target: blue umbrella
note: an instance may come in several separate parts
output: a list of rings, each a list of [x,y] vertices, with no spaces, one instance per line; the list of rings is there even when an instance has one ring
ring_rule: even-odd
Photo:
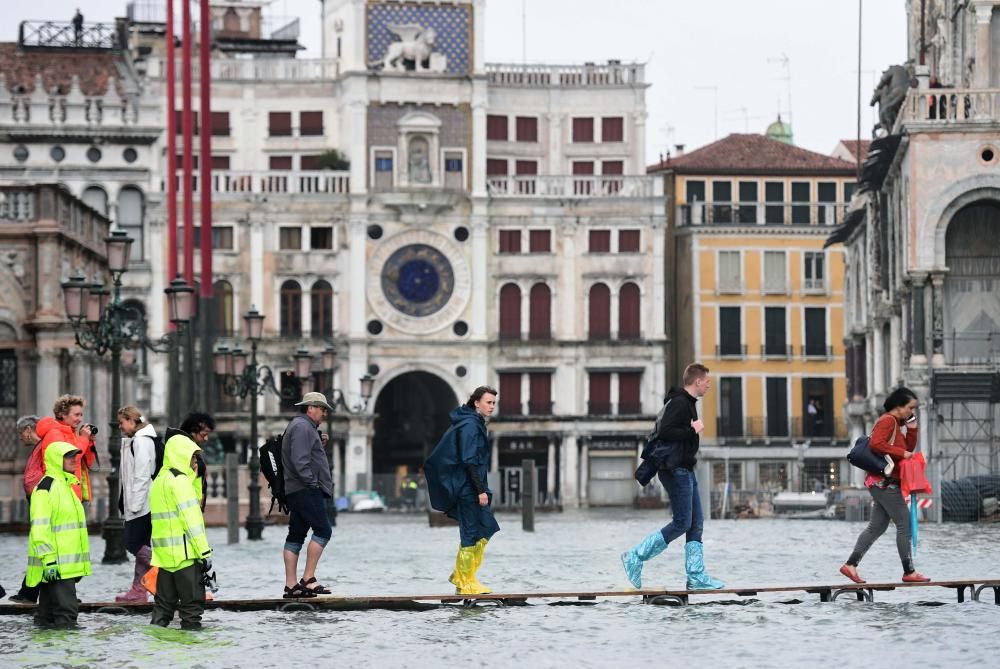
[[[910,492],[910,520],[912,541],[913,553],[913,557],[916,559],[918,538],[918,513],[917,492]]]

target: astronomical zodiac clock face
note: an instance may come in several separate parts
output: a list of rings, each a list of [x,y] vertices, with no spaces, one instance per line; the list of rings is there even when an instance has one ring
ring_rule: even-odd
[[[462,314],[470,298],[470,274],[468,266],[458,247],[445,237],[428,231],[408,231],[390,237],[377,246],[369,260],[368,301],[381,320],[404,332],[412,334],[429,334],[449,326]]]

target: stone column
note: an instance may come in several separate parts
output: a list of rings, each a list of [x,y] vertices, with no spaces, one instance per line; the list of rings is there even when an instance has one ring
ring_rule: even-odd
[[[931,275],[932,296],[931,300],[932,348],[932,358],[931,363],[933,367],[939,367],[945,364],[943,345],[944,335],[943,308],[943,292],[944,274],[939,272]]]
[[[666,244],[665,239],[665,225],[663,221],[657,219],[652,226],[652,291],[647,293],[645,297],[644,311],[649,314],[644,325],[645,335],[650,338],[661,339],[666,336],[665,325],[665,310],[663,306],[665,302],[665,265],[664,256]]]
[[[35,369],[36,381],[36,395],[35,402],[36,412],[41,416],[50,415],[54,401],[61,395],[60,388],[60,362],[59,349],[44,349],[39,351]]]
[[[565,433],[562,438],[560,449],[560,498],[564,508],[577,508],[579,504],[578,493],[579,468],[577,435],[572,433]]]
[[[557,323],[556,328],[559,337],[567,339],[575,339],[579,336],[580,326],[577,311],[580,301],[576,298],[579,275],[576,266],[576,236],[578,227],[574,219],[563,219],[558,226],[559,237],[556,242],[562,246],[558,264],[559,270],[558,287],[564,297],[559,304],[561,316],[561,323]]]
[[[366,276],[365,272],[366,250],[366,219],[359,215],[352,215],[349,227],[350,240],[349,245],[349,260],[350,272],[349,277],[350,301],[348,330],[352,338],[361,338],[365,336]]]
[[[371,476],[368,465],[370,446],[368,442],[368,433],[367,426],[357,419],[352,418],[350,427],[345,456],[345,470],[344,492],[360,488],[365,489],[371,488]]]
[[[265,309],[263,298],[264,294],[263,281],[264,229],[263,223],[258,220],[250,220],[249,225],[250,249],[250,297],[251,305],[261,311]],[[234,329],[243,330],[242,314],[234,314]]]
[[[498,463],[499,459],[498,438],[495,434],[491,434],[490,437],[491,454],[490,465],[490,473],[499,473],[499,465]]]
[[[89,400],[92,395],[91,383],[92,379],[90,367],[93,358],[90,354],[78,348],[75,348],[70,350],[69,361],[71,388],[65,389],[66,392],[82,396]]]
[[[984,89],[989,87],[990,83],[992,46],[990,38],[992,11],[995,3],[989,2],[974,5],[976,19],[975,26],[975,71],[973,81],[974,87],[978,89]]]
[[[581,441],[579,471],[579,505],[584,508],[589,507],[588,493],[589,483],[589,439],[582,436]]]
[[[473,215],[471,223],[472,229],[472,315],[470,327],[471,339],[485,341],[488,337],[488,327],[487,316],[490,297],[488,274],[490,264],[489,243],[489,225],[486,216]]]
[[[890,386],[895,386],[897,381],[901,375],[901,357],[903,341],[901,335],[901,329],[900,316],[894,314],[890,319],[890,351],[888,352],[890,364],[890,377],[887,381]]]
[[[885,380],[883,375],[884,365],[884,356],[886,355],[882,334],[881,325],[876,322],[876,327],[871,336],[872,345],[872,370],[873,374],[869,379],[871,383],[871,390],[873,395],[881,395],[885,390]]]
[[[472,168],[471,172],[472,180],[471,189],[473,198],[483,198],[487,197],[486,180],[486,136],[487,104],[485,99],[477,100],[472,109],[472,150],[469,158]]]
[[[911,355],[910,362],[911,366],[926,366],[927,362],[926,349],[926,316],[924,284],[926,280],[926,276],[914,276],[910,296],[910,321]]]
[[[549,499],[554,499],[556,484],[556,439],[553,435],[548,438],[547,455],[546,488]]]

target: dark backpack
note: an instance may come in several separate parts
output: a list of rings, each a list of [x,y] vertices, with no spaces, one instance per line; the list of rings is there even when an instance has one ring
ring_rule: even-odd
[[[163,439],[158,435],[156,435],[151,438],[154,444],[155,454],[155,460],[154,469],[151,478],[155,479],[162,468],[164,460],[164,455],[165,447]],[[130,450],[134,458],[134,447],[130,442]]]
[[[268,515],[277,507],[279,511],[287,514],[289,510],[286,502],[282,456],[283,433],[269,438],[259,449],[260,465],[260,470],[267,482],[272,496],[271,504]]]

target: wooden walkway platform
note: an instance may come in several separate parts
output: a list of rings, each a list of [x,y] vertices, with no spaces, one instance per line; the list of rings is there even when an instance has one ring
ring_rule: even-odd
[[[957,602],[980,601],[984,591],[992,590],[993,602],[1000,606],[1000,579],[976,579],[913,583],[891,582],[882,583],[748,587],[698,591],[657,589],[593,591],[518,592],[477,595],[436,594],[424,595],[321,596],[307,599],[214,599],[206,603],[206,609],[246,612],[258,611],[379,610],[425,610],[448,606],[470,606],[481,605],[512,606],[528,605],[533,601],[546,605],[592,605],[601,600],[636,598],[646,604],[685,606],[694,598],[711,598],[711,602],[730,601],[767,594],[782,595],[801,593],[818,596],[821,602],[833,602],[843,595],[854,596],[859,601],[874,601],[875,593],[917,588],[954,590]],[[85,602],[80,605],[81,613],[137,614],[151,612],[152,603],[136,604],[112,602]],[[30,614],[35,606],[4,602],[0,604],[0,615]],[[778,603],[799,603],[797,599]]]

